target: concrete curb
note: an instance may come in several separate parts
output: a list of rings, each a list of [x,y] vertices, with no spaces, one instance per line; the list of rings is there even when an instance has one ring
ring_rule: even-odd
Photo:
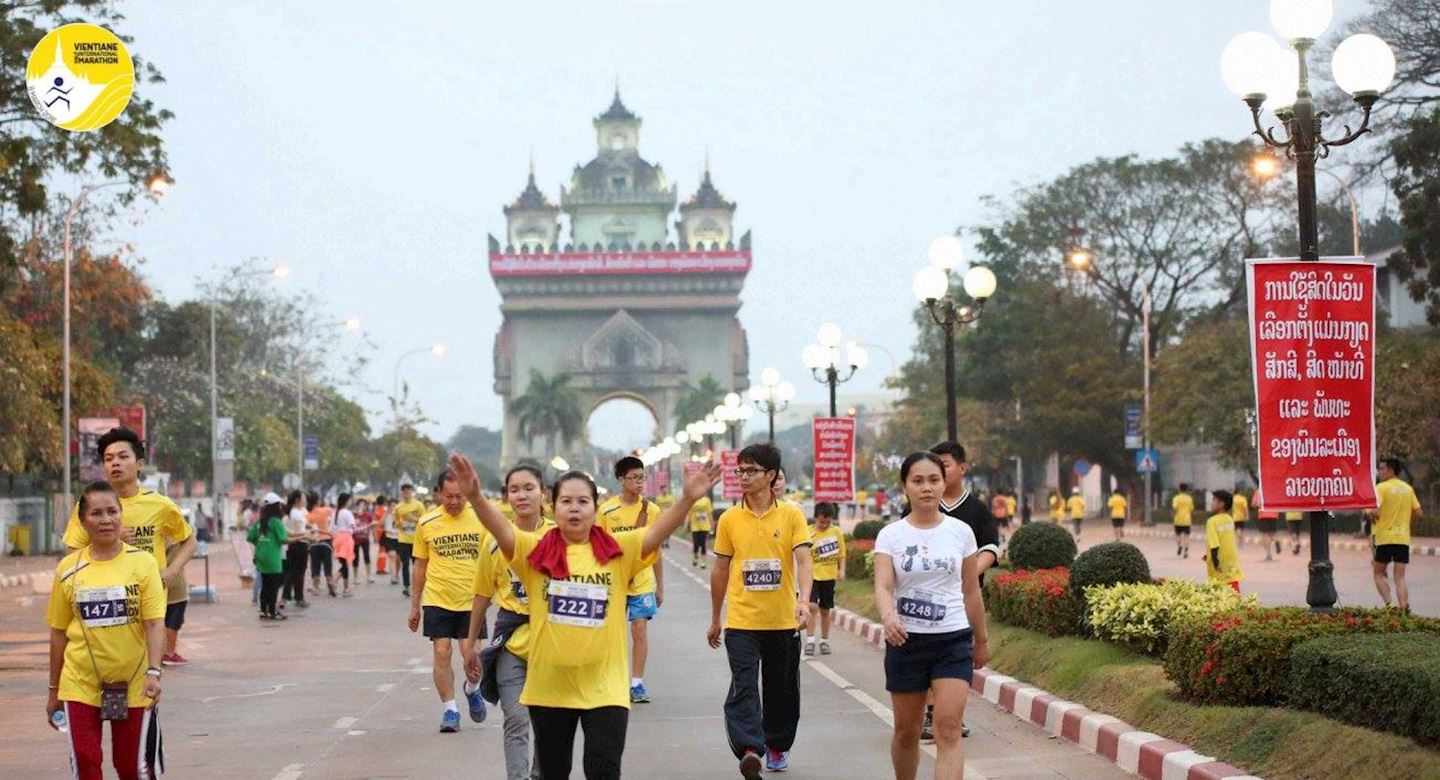
[[[988,669],[974,671],[971,688],[992,703],[1021,719],[1041,728],[1054,737],[1064,739],[1108,760],[1127,772],[1149,780],[1262,780],[1242,770],[1191,750],[1188,746],[1152,733],[1141,731],[1112,716],[1092,711],[1077,703],[1063,700],[1024,682]],[[884,646],[883,625],[838,607],[833,621],[842,628],[879,647]]]
[[[1162,529],[1153,527],[1149,528],[1127,526],[1125,530],[1126,536],[1136,536],[1144,538],[1174,539],[1173,531],[1169,526]],[[1330,543],[1331,549],[1361,552],[1371,552],[1371,547],[1368,542],[1351,539],[1337,539],[1332,536]],[[1440,546],[1430,546],[1412,545],[1411,550],[1412,556],[1423,556],[1440,557]],[[1247,532],[1241,535],[1240,541],[1242,545],[1260,545],[1263,538],[1257,533]],[[1276,536],[1288,554],[1289,544],[1288,534],[1283,531]],[[1304,538],[1304,544],[1308,545],[1308,533]],[[1203,531],[1203,521],[1197,524]]]

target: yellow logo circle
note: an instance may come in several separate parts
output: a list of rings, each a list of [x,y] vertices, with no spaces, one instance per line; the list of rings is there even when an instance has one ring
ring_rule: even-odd
[[[34,107],[51,123],[71,131],[94,131],[114,121],[127,106],[134,88],[134,68],[132,60],[122,41],[107,29],[92,24],[74,23],[52,30],[35,47],[29,56],[26,73],[27,88]]]

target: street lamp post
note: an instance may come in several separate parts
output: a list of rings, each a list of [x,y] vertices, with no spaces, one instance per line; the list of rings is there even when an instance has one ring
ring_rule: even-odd
[[[986,302],[994,293],[997,279],[990,270],[982,266],[973,266],[964,274],[963,285],[965,291],[975,302],[974,307],[960,305],[948,297],[950,282],[949,273],[958,266],[963,258],[963,247],[955,236],[940,236],[931,243],[929,254],[931,264],[921,269],[914,278],[913,289],[918,299],[924,304],[932,319],[942,329],[945,339],[946,428],[948,441],[958,440],[958,430],[955,371],[955,332],[957,327],[972,323],[980,317]]]
[[[847,346],[844,364],[848,364],[848,371],[842,379],[840,375],[841,365],[840,345],[842,338],[841,328],[832,323],[826,323],[818,329],[817,343],[806,346],[802,352],[802,362],[811,371],[813,379],[828,386],[830,418],[837,417],[837,388],[839,384],[849,381],[857,371],[868,363],[868,352],[852,340]]]
[[[1152,298],[1148,283],[1141,277],[1142,305],[1143,403],[1142,410],[1142,447],[1148,455],[1151,444],[1150,433],[1151,366],[1152,350],[1151,346],[1150,321],[1152,306]],[[1153,467],[1144,472],[1143,526],[1153,525],[1152,508],[1152,487]]]
[[[790,381],[781,381],[779,371],[773,367],[764,369],[761,374],[761,384],[753,387],[750,392],[752,399],[758,407],[766,411],[768,418],[768,442],[773,444],[775,440],[775,428],[774,424],[776,412],[785,410],[795,395],[795,387]]]
[[[1315,172],[1325,174],[1335,181],[1346,199],[1350,214],[1351,226],[1352,256],[1362,257],[1358,205],[1350,183],[1329,169],[1317,168]],[[1252,162],[1251,169],[1259,177],[1268,178],[1280,172],[1280,163],[1271,153],[1260,153]]]
[[[443,357],[447,351],[446,345],[442,343],[436,343],[432,345],[412,350],[403,354],[397,359],[394,369],[394,381],[393,398],[398,412],[400,401],[400,369],[403,361],[412,356],[427,353],[433,354],[437,357]]]
[[[128,179],[91,185],[80,190],[63,218],[63,252],[62,353],[62,491],[64,504],[67,512],[72,502],[71,437],[71,318],[72,314],[71,297],[71,280],[73,261],[72,230],[74,217],[91,194],[102,189],[133,185]],[[165,173],[155,173],[147,177],[145,186],[149,193],[157,197],[165,195],[173,182]]]
[[[1328,156],[1332,148],[1347,145],[1369,131],[1372,107],[1380,95],[1393,81],[1396,61],[1388,45],[1377,36],[1362,33],[1347,37],[1335,50],[1331,66],[1336,83],[1351,96],[1363,114],[1358,129],[1347,127],[1339,138],[1325,138],[1322,125],[1326,112],[1317,113],[1311,96],[1307,58],[1312,46],[1330,24],[1333,9],[1330,0],[1272,0],[1269,14],[1277,30],[1288,43],[1288,49],[1266,33],[1244,32],[1227,44],[1221,58],[1222,75],[1228,87],[1241,96],[1250,109],[1255,132],[1268,146],[1284,150],[1287,158],[1295,162],[1297,193],[1297,228],[1301,261],[1319,261],[1315,168],[1316,158]],[[1312,511],[1307,513],[1311,526],[1311,555],[1306,599],[1313,610],[1324,611],[1332,609],[1337,600],[1329,551],[1328,512]],[[1286,130],[1283,138],[1262,124],[1260,111],[1267,104]]]

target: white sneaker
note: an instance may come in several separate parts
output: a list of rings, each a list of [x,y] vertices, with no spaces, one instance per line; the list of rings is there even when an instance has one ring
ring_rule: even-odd
[[[814,641],[806,641],[804,645],[804,655],[809,656],[814,656],[816,652],[816,645]]]
[[[821,640],[819,644],[819,651],[821,655],[827,655],[831,654],[831,650],[829,642],[825,640]]]

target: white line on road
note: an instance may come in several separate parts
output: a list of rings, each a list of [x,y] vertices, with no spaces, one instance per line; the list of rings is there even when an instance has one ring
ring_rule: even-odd
[[[297,780],[301,777],[303,764],[295,763],[284,767],[272,780]]]
[[[227,699],[248,698],[262,696],[272,695],[277,693],[285,687],[294,687],[296,683],[285,683],[275,685],[266,690],[257,692],[242,694],[232,694],[215,696],[202,698],[200,702],[208,704],[218,700]]]
[[[381,693],[385,693],[390,691],[395,688],[395,683],[385,683],[377,686],[376,690]]]
[[[358,718],[349,716],[338,718],[334,725],[334,728],[339,729],[344,729],[348,730],[358,722]]]

